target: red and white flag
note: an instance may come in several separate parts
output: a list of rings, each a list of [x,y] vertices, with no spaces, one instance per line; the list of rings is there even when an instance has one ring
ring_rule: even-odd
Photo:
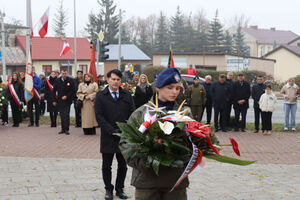
[[[64,42],[62,50],[60,54],[60,56],[64,55],[71,49],[69,43],[68,42]]]
[[[39,34],[41,38],[44,38],[47,33],[48,29],[48,24],[49,12],[49,8],[51,7],[48,7],[46,11],[41,18],[39,22]]]

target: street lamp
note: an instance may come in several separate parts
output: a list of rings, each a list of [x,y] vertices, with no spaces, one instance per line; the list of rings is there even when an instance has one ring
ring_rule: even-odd
[[[1,27],[2,43],[2,63],[3,77],[3,81],[4,81],[8,80],[6,78],[6,63],[5,59],[6,55],[5,44],[5,36],[4,21],[5,13],[3,12],[0,13],[1,14],[0,18],[1,22]]]

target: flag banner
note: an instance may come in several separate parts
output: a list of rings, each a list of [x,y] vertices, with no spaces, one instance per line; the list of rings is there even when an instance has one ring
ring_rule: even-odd
[[[44,38],[47,33],[48,29],[49,12],[49,8],[50,8],[49,6],[46,11],[41,18],[39,22],[39,34],[41,38]]]
[[[91,51],[92,51],[91,54],[91,60],[90,64],[89,73],[92,74],[93,78],[94,78],[94,82],[97,82],[97,74],[95,62],[95,45],[93,44]]]
[[[33,97],[34,96],[33,89],[33,73],[32,68],[31,55],[29,50],[28,58],[26,66],[25,82],[24,87],[24,95],[26,102],[30,101]]]
[[[22,103],[19,98],[14,88],[13,83],[12,85],[9,81],[8,84],[8,86],[11,94],[15,102],[18,106],[19,108],[22,104]]]
[[[171,68],[169,67],[174,68],[175,67],[173,57],[173,53],[171,48],[170,50],[168,64],[168,68]]]
[[[69,43],[65,41],[63,45],[62,52],[61,50],[60,56],[64,55],[71,49]]]

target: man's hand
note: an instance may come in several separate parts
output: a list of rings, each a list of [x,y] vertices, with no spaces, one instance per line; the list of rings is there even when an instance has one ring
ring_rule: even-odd
[[[242,105],[245,101],[246,100],[240,100],[239,99],[238,104]]]
[[[63,100],[67,100],[67,96],[63,96],[62,99]]]
[[[57,104],[57,102],[53,102],[53,106],[56,106]]]
[[[86,100],[90,100],[89,96],[86,96],[85,98]]]

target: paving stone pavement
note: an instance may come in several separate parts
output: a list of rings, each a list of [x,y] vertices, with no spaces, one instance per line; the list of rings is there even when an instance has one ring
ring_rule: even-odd
[[[0,157],[0,200],[58,200],[62,199],[67,200],[103,200],[105,191],[101,174],[100,159],[73,159],[39,158],[9,157]],[[290,200],[299,199],[300,195],[300,165],[264,164],[256,164],[244,167],[230,165],[213,162],[207,162],[204,168],[194,171],[190,176],[190,186],[188,190],[188,199],[193,200],[212,200],[219,199],[242,200],[259,199],[263,200],[274,199],[286,199]],[[130,184],[131,169],[129,168],[125,191],[130,195],[130,199],[134,199],[134,189]],[[116,163],[114,161],[113,174],[116,175]]]

